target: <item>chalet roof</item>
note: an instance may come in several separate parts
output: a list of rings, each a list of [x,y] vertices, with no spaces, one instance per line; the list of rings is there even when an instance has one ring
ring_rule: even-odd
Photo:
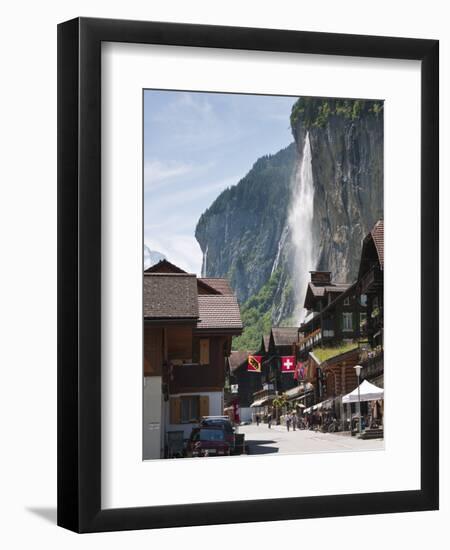
[[[211,287],[221,294],[224,295],[233,295],[234,293],[229,284],[228,279],[224,278],[213,278],[203,277],[198,279],[200,281]]]
[[[230,368],[232,372],[241,366],[242,364],[247,363],[249,354],[250,355],[252,355],[252,353],[248,351],[232,351],[228,359],[230,367]]]
[[[346,283],[338,283],[327,285],[315,285],[314,283],[310,282],[308,285],[312,292],[315,297],[320,297],[324,296],[325,292],[336,293],[343,292],[351,285]]]
[[[378,262],[380,269],[384,270],[384,224],[383,220],[378,220],[370,232],[366,236],[363,241],[360,261],[358,278],[360,279],[373,266],[373,262]]]
[[[275,327],[271,329],[274,341],[275,346],[287,346],[291,345],[298,340],[298,329],[295,327]]]
[[[143,273],[187,273],[177,266],[165,259],[163,259],[146,269]]]
[[[356,347],[337,355],[336,355],[327,359],[321,363],[321,367],[324,369],[335,365],[344,361],[352,363],[352,360],[355,364],[358,362],[360,351],[360,347]],[[351,364],[346,366],[352,366]]]
[[[336,305],[340,301],[344,300],[347,296],[351,295],[354,290],[355,290],[357,283],[355,282],[351,284],[340,285],[341,287],[340,294],[337,296],[318,313],[314,315],[307,321],[301,324],[301,329],[304,330],[307,326],[312,324],[314,321],[322,316],[328,311],[332,310]]]
[[[205,294],[198,296],[199,318],[197,326],[198,329],[233,329],[239,332],[243,329],[238,302],[234,295],[211,295]]]
[[[169,318],[176,319],[196,319],[199,315],[199,308],[197,290],[197,283],[195,275],[183,273],[145,273],[143,294],[144,318],[153,319],[165,319]]]
[[[383,270],[384,264],[384,220],[378,220],[371,232],[371,236],[375,245],[377,252],[380,264],[381,269]]]
[[[304,304],[304,308],[308,310],[314,308],[314,299],[323,297],[327,293],[335,294],[339,294],[344,292],[352,285],[345,283],[333,283],[326,285],[317,285],[313,282],[309,282],[305,296]]]
[[[217,289],[206,283],[203,279],[197,278],[197,280],[198,290],[199,294],[222,294]]]
[[[202,277],[203,278],[197,277],[199,292],[212,294],[233,295],[234,293],[229,284],[228,279],[224,278]],[[165,259],[164,259],[146,269],[143,273],[173,273],[182,274],[187,272]]]

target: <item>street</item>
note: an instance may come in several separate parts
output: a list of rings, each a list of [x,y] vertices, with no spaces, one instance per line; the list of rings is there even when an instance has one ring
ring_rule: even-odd
[[[356,437],[352,437],[347,434],[334,434],[324,433],[306,430],[287,431],[286,426],[273,426],[270,430],[265,423],[256,427],[256,424],[245,426],[239,426],[239,433],[245,434],[245,438],[247,453],[251,455],[256,455],[276,453],[288,454],[309,453],[340,451],[379,450],[384,449],[384,440],[380,439],[368,440],[361,440]]]

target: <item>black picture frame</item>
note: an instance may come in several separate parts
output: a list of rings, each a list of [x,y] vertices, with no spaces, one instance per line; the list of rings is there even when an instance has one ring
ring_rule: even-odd
[[[263,521],[431,510],[438,509],[439,451],[438,394],[438,177],[439,133],[438,88],[439,43],[435,40],[367,36],[153,22],[79,18],[58,25],[58,525],[77,532],[90,532]],[[129,508],[101,510],[101,139],[101,45],[102,41],[367,57],[421,61],[421,342],[421,490],[275,499]]]

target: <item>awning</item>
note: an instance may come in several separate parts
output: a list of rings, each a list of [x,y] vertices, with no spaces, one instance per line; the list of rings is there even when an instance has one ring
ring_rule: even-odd
[[[323,409],[328,410],[332,408],[333,406],[333,399],[329,399],[324,401],[323,401],[312,406],[305,410],[304,412],[306,412],[310,410],[319,410]]]
[[[359,398],[358,395],[358,387],[348,394],[342,398],[342,403],[352,403],[360,401],[371,401],[384,399],[384,389],[378,387],[365,380],[359,385]]]
[[[287,399],[292,399],[296,397],[304,392],[304,387],[300,386],[296,386],[296,387],[290,389],[285,392]]]
[[[306,390],[305,392],[305,388],[300,388],[300,386],[299,386],[286,391],[285,394],[288,400],[301,400],[306,398],[306,396],[310,394],[312,390]]]
[[[258,400],[256,400],[249,406],[252,407],[257,407],[262,406],[267,403],[268,403],[270,399],[267,397],[263,398]]]

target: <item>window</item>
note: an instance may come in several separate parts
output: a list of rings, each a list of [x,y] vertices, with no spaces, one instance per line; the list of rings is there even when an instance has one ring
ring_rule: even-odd
[[[366,323],[367,317],[367,313],[363,312],[365,313],[360,313],[360,328],[364,327],[364,326]]]
[[[353,314],[350,312],[344,312],[342,322],[343,320],[342,326],[342,330],[345,331],[352,331],[353,329]]]
[[[198,422],[200,416],[199,411],[199,396],[191,396],[187,397],[181,397],[181,423],[191,423]]]
[[[200,364],[203,365],[209,365],[210,363],[210,344],[209,339],[200,339],[199,343],[200,353]]]
[[[345,305],[343,306],[349,306],[350,304],[350,297],[346,297],[344,300],[343,304]]]
[[[367,305],[367,295],[365,294],[361,294],[360,297],[360,305],[364,307],[368,306]]]

